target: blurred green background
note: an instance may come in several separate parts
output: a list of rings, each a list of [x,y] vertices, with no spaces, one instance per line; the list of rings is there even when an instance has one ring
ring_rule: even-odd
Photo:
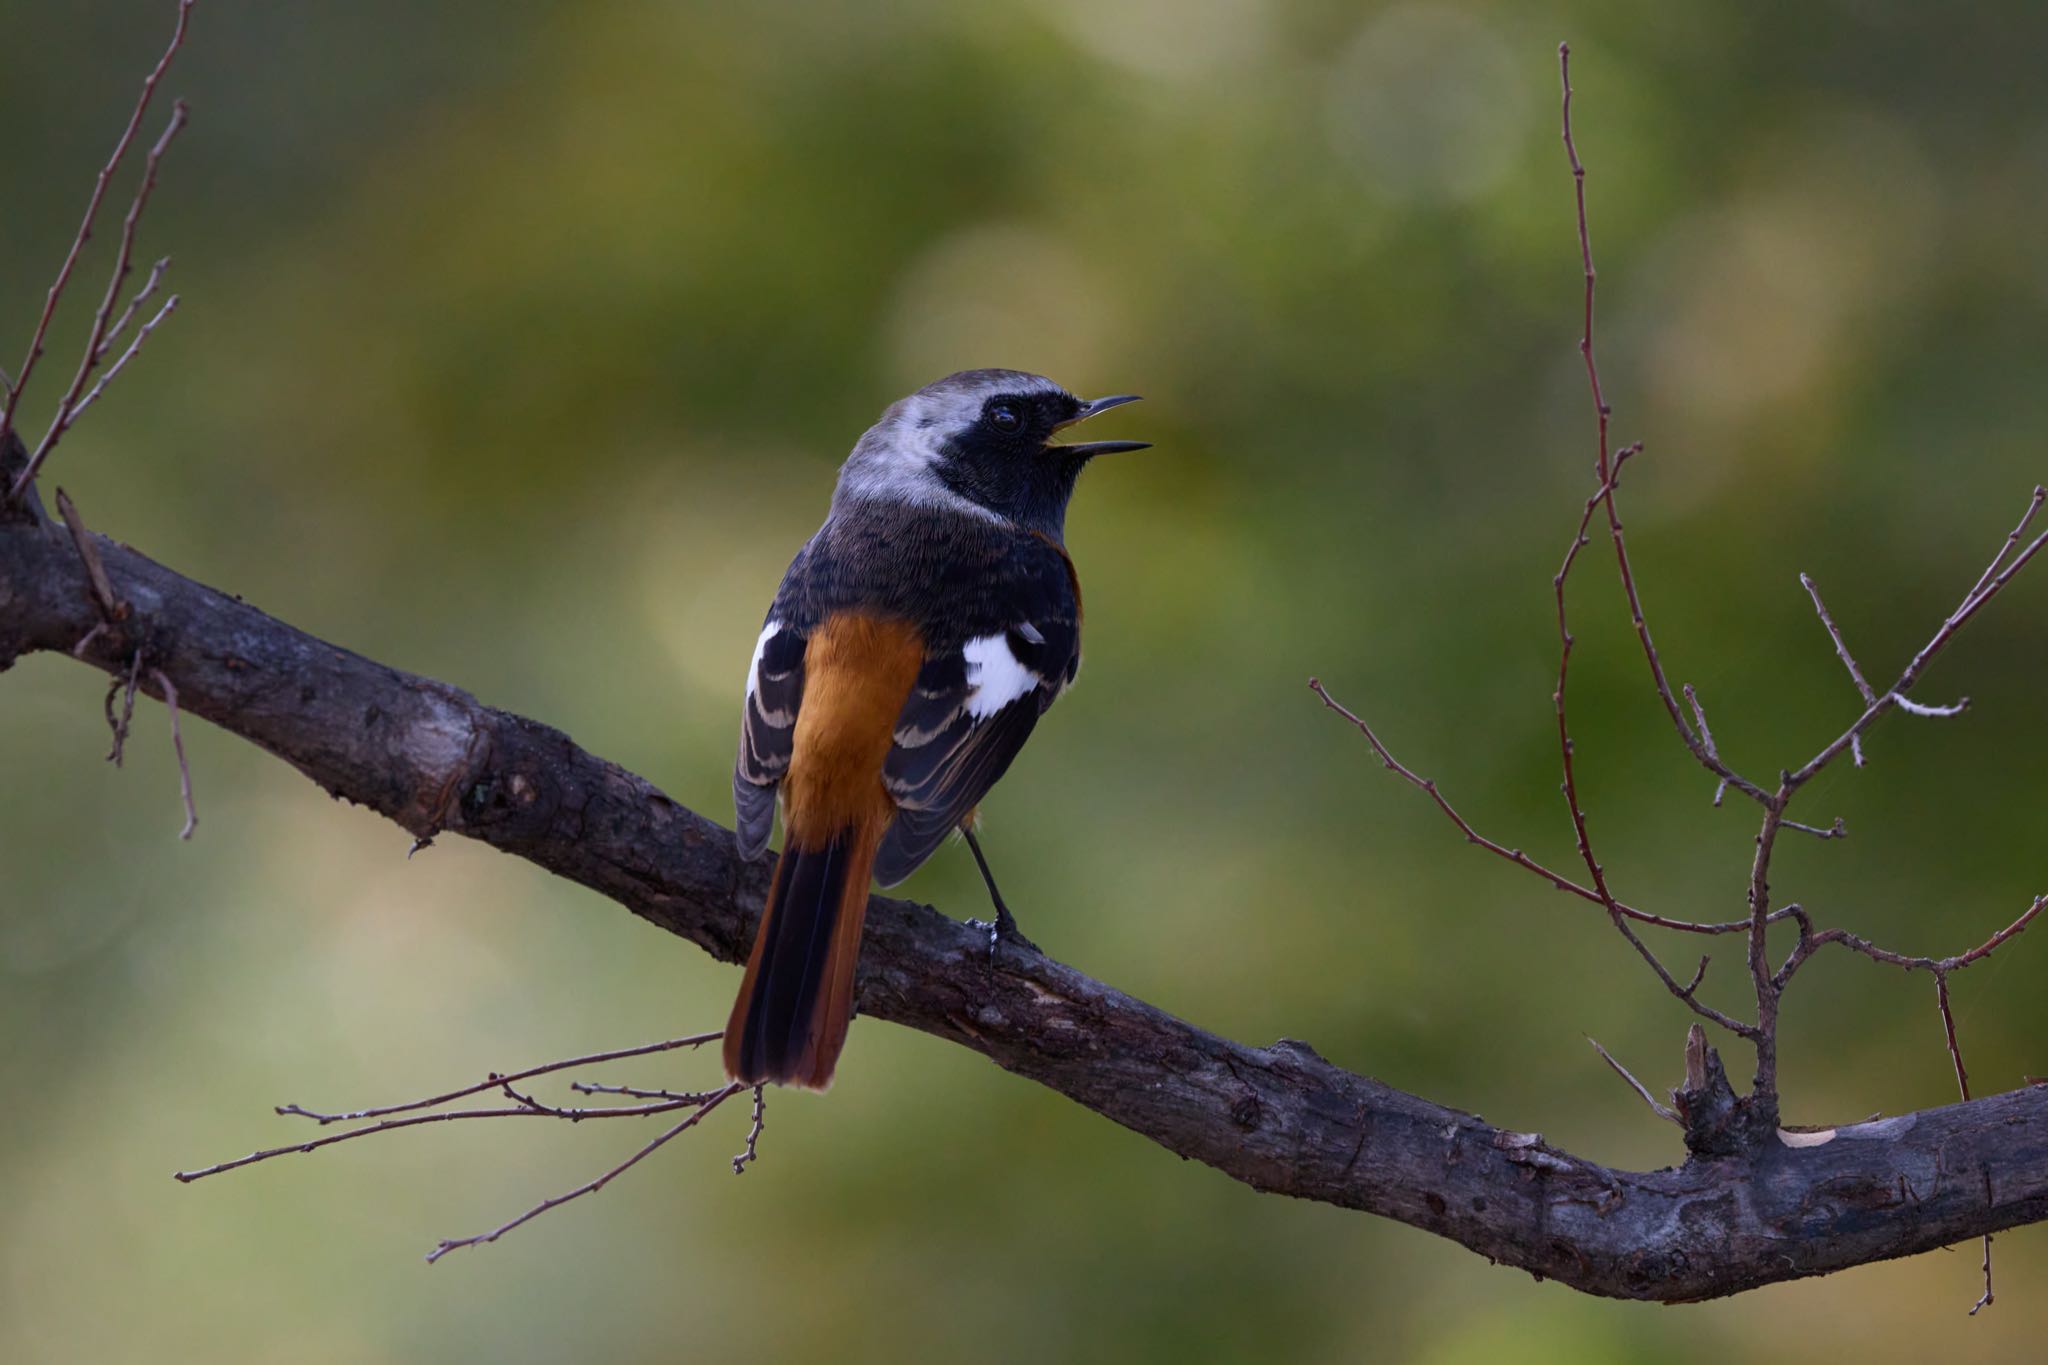
[[[1303,687],[1317,673],[1495,837],[1569,864],[1551,717],[1550,578],[1592,477],[1569,179],[1556,136],[1555,42],[1573,41],[1618,439],[1649,441],[1625,493],[1643,591],[1674,679],[1699,685],[1725,753],[1760,778],[1809,756],[1857,707],[1794,576],[1813,572],[1872,677],[1891,677],[1978,573],[2047,468],[2047,11],[2038,5],[1330,3],[1326,0],[1039,0],[1016,4],[204,4],[168,89],[194,102],[144,234],[185,303],[53,463],[91,524],[320,635],[551,722],[724,820],[741,666],[784,562],[821,514],[839,458],[888,400],[953,368],[1001,364],[1151,399],[1104,431],[1158,442],[1089,472],[1069,526],[1088,591],[1088,669],[987,807],[987,843],[1029,933],[1062,959],[1235,1038],[1305,1037],[1336,1061],[1615,1164],[1663,1165],[1681,1149],[1585,1046],[1590,1033],[1656,1086],[1677,1080],[1687,1017],[1588,908],[1474,852]],[[775,1096],[758,1168],[729,1175],[745,1114],[731,1111],[602,1194],[428,1270],[418,1256],[598,1172],[640,1136],[539,1123],[430,1128],[181,1188],[168,1173],[297,1135],[269,1106],[381,1103],[546,1058],[717,1025],[737,977],[595,896],[460,840],[406,861],[407,837],[214,729],[188,728],[202,824],[184,846],[162,709],[144,706],[125,772],[104,765],[98,678],[40,656],[0,678],[0,1090],[0,1358],[13,1361],[1200,1359],[1706,1361],[1848,1355],[2009,1361],[2039,1347],[2048,1237],[2001,1238],[1999,1303],[1974,1321],[1975,1247],[1681,1310],[1590,1301],[1392,1223],[1254,1194],[951,1047],[893,1027],[859,1025],[831,1096]],[[2042,890],[2046,580],[2035,576],[1976,622],[1921,690],[1976,702],[1959,722],[1885,721],[1863,772],[1841,765],[1809,792],[1807,818],[1847,817],[1850,840],[1783,848],[1777,891],[1909,952],[1976,943]],[[12,367],[122,113],[169,27],[169,0],[10,1],[0,62],[8,211],[0,216],[0,351]],[[1579,583],[1575,710],[1585,805],[1618,889],[1676,916],[1739,914],[1753,820],[1737,802],[1717,812],[1647,686],[1602,546]],[[1787,1001],[1787,1119],[1834,1122],[1953,1099],[1929,982],[1844,957],[1817,960]],[[2048,943],[2024,940],[1956,982],[1958,1023],[1981,1091],[2046,1069]],[[72,301],[29,411],[44,421],[99,287],[95,268]],[[951,852],[907,888],[956,914],[983,907],[970,860]],[[708,1077],[708,1059],[620,1071],[650,1082]],[[1716,1002],[1743,1003],[1732,953],[1708,977]]]

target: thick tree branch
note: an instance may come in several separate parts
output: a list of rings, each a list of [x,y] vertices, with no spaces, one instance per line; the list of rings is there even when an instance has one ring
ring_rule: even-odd
[[[968,1047],[1152,1139],[1257,1188],[1385,1215],[1591,1294],[1690,1301],[1926,1250],[2048,1217],[2048,1089],[2034,1088],[1833,1131],[1752,1138],[1725,1126],[1735,1101],[1713,1052],[1697,1044],[1675,1104],[1695,1155],[1682,1167],[1640,1174],[1606,1168],[1332,1065],[1300,1042],[1251,1048],[1208,1033],[1027,948],[1009,947],[991,966],[983,934],[920,905],[878,897],[869,910],[859,998],[861,1011]],[[379,811],[422,839],[445,831],[476,838],[593,889],[726,961],[739,961],[749,941],[770,868],[737,859],[731,833],[543,724],[485,706],[455,687],[393,669],[319,640],[105,538],[86,533],[116,598],[133,610],[109,623],[81,552],[62,528],[25,509],[0,521],[0,669],[30,651],[72,655],[161,699],[167,680],[184,712],[206,718],[280,756],[331,792]],[[26,454],[12,441],[0,454],[0,480],[18,475]]]

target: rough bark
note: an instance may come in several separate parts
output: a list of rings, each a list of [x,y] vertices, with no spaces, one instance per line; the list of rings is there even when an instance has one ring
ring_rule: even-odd
[[[1681,1167],[1645,1173],[1612,1170],[1333,1065],[1298,1041],[1253,1048],[1213,1035],[1028,948],[1008,945],[991,966],[983,934],[921,905],[877,896],[869,910],[859,993],[861,1013],[917,1028],[972,1049],[1159,1143],[1257,1188],[1376,1213],[1448,1237],[1479,1253],[1596,1295],[1675,1301],[1703,1299],[1925,1250],[2048,1217],[2048,1089],[2033,1088],[1814,1135],[1758,1134],[1710,1053],[1679,1100],[1695,1155]],[[0,671],[29,651],[80,652],[82,662],[124,679],[141,649],[143,689],[156,696],[155,670],[172,680],[182,707],[262,746],[337,795],[374,809],[423,839],[448,832],[478,839],[589,887],[727,962],[744,958],[770,868],[738,859],[731,833],[547,725],[485,706],[463,690],[388,667],[318,639],[100,536],[87,536],[127,614],[109,623],[71,536],[31,504],[0,513]],[[19,465],[19,446],[0,454],[0,472]]]

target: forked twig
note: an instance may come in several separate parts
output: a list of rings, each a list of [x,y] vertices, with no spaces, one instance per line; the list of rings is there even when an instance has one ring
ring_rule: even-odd
[[[307,1118],[323,1126],[342,1123],[359,1124],[344,1131],[260,1151],[202,1168],[174,1173],[183,1184],[289,1155],[308,1153],[349,1141],[432,1124],[490,1119],[547,1118],[571,1122],[681,1114],[681,1118],[631,1155],[575,1189],[546,1200],[484,1234],[441,1241],[426,1258],[430,1264],[453,1250],[493,1241],[551,1209],[598,1190],[697,1123],[746,1086],[732,1081],[706,1091],[668,1091],[576,1081],[571,1088],[579,1092],[651,1097],[639,1103],[574,1107],[554,1105],[519,1087],[520,1082],[566,1070],[681,1049],[696,1048],[722,1038],[721,1030],[554,1061],[511,1073],[491,1073],[484,1080],[416,1100],[341,1112],[323,1112],[291,1103],[275,1107],[278,1115]],[[758,1157],[758,1142],[764,1125],[765,1097],[755,1086],[754,1110],[743,1153],[731,1160],[736,1173]],[[440,1107],[486,1092],[496,1092],[508,1103],[486,1107],[449,1109]]]
[[[644,1045],[593,1053],[544,1064],[508,1074],[493,1073],[477,1083],[414,1101],[337,1113],[321,1113],[293,1104],[278,1106],[275,1113],[309,1118],[323,1125],[341,1122],[353,1122],[435,1107],[524,1080],[569,1069],[587,1067],[681,1049],[699,1047],[722,1038],[722,1030],[685,1036]],[[659,1098],[695,1102],[700,1096],[653,1092]],[[600,1088],[580,1084],[572,1088],[599,1094]],[[611,1093],[632,1094],[642,1093],[621,1088]]]
[[[639,1117],[676,1111],[690,1106],[678,1101],[561,1112],[541,1104],[516,1101],[512,1105],[490,1108],[431,1111],[384,1119],[362,1127],[263,1150],[201,1168],[174,1172],[174,1178],[185,1184],[287,1155],[304,1154],[349,1141],[428,1124],[468,1120],[529,1117],[560,1118]]]
[[[1551,883],[1557,889],[1606,908],[1607,903],[1600,894],[1526,855],[1520,848],[1509,848],[1480,833],[1450,803],[1433,779],[1424,778],[1396,759],[1366,720],[1333,697],[1319,679],[1311,678],[1308,685],[1323,704],[1359,730],[1385,768],[1427,794],[1469,842]],[[1747,921],[1697,922],[1662,916],[1616,901],[1611,909],[1625,919],[1654,927],[1695,934],[1718,935],[1739,932],[1747,928]]]
[[[454,1250],[490,1243],[530,1221],[562,1205],[600,1190],[679,1135],[694,1126],[726,1100],[746,1087],[736,1082],[724,1086],[679,1121],[599,1176],[560,1195],[548,1198],[516,1217],[484,1233],[462,1238],[442,1240],[424,1259],[431,1265]]]
[[[1813,932],[1810,923],[1802,922],[1801,951],[1795,947],[1794,967],[1822,946],[1837,945],[1876,961],[1910,971],[1925,970],[1941,978],[1982,961],[2028,928],[2048,907],[2048,894],[2035,898],[2019,916],[1978,945],[1961,953],[1939,958],[1903,954],[1883,948],[1859,936],[1839,928]]]
[[[1875,704],[1877,697],[1849,651],[1842,635],[1827,609],[1813,580],[1803,572],[1799,576],[1799,581],[1809,594],[1818,616],[1866,706]],[[1866,764],[1860,736],[1851,741],[1854,766],[1861,768]]]
[[[138,353],[151,334],[179,305],[181,296],[175,294],[169,297],[153,317],[141,327],[122,354],[101,376],[91,389],[68,414],[67,426],[72,423],[89,408]]]
[[[172,258],[166,255],[155,262],[143,285],[108,329],[99,349],[100,359],[104,357],[144,303],[153,296],[172,263]]]
[[[0,403],[0,445],[16,425],[20,399],[43,352],[51,321],[87,242],[111,181],[121,165],[145,117],[157,87],[184,42],[189,15],[195,0],[179,0],[174,32],[158,62],[145,79],[134,109],[105,166],[99,173],[85,213],[68,252],[48,293],[26,357]],[[179,101],[165,133],[149,154],[143,182],[131,203],[120,247],[105,297],[96,316],[80,366],[50,428],[7,493],[6,501],[18,501],[33,481],[38,470],[74,415],[73,409],[108,336],[112,309],[131,267],[134,235],[155,180],[157,163],[186,118],[186,107]]]
[[[1705,714],[1704,707],[1694,686],[1689,683],[1683,685],[1682,691],[1692,711],[1703,745],[1710,756],[1718,760],[1719,754]],[[1722,778],[1717,781],[1711,803],[1716,809],[1721,806],[1729,783],[1728,779]]]
[[[45,433],[18,478],[13,491],[17,497],[26,490],[82,409],[81,394],[102,359],[108,326],[121,289],[130,270],[134,237],[156,181],[159,164],[170,143],[187,123],[188,106],[181,100],[174,102],[172,118],[146,158],[143,178],[126,217],[120,247],[103,301],[95,313],[89,339],[71,383]],[[125,364],[147,334],[175,304],[175,296],[162,313],[140,332],[120,361]]]

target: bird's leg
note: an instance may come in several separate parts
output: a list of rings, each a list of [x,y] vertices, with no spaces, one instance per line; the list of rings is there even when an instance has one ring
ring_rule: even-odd
[[[997,915],[992,923],[974,919],[967,921],[971,926],[988,928],[989,936],[989,951],[992,960],[995,956],[1002,941],[1008,939],[1027,946],[1033,946],[1021,933],[997,886],[985,856],[972,829],[963,825],[962,832],[974,857]]]

